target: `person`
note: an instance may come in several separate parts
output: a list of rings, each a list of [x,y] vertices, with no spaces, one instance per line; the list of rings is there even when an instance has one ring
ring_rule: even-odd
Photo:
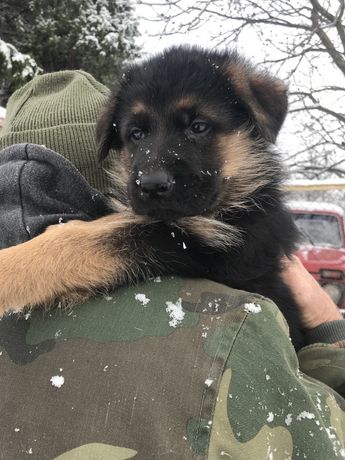
[[[281,460],[294,459],[327,460],[345,457],[345,325],[338,309],[297,259],[284,260],[284,276],[299,303],[301,317],[306,329],[306,345],[296,354],[291,344],[286,323],[278,308],[268,299],[253,293],[236,290],[207,280],[174,278],[156,278],[135,286],[123,287],[108,295],[98,296],[81,305],[67,309],[60,307],[4,316],[0,321],[0,459],[19,460],[30,458],[42,460],[202,459]],[[107,196],[112,194],[107,174],[97,166],[93,157],[95,121],[109,91],[86,73],[79,71],[64,71],[37,77],[14,94],[8,103],[6,120],[0,139],[0,248],[14,245],[35,237],[48,225],[59,224],[74,218],[90,220],[109,212]]]

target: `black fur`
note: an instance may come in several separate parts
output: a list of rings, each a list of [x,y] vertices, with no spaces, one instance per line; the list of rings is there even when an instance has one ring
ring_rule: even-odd
[[[214,52],[182,47],[172,49],[143,63],[130,67],[115,87],[97,126],[100,160],[104,159],[112,148],[121,152],[117,159],[121,164],[120,178],[126,185],[124,204],[132,207],[135,213],[149,216],[152,220],[146,225],[134,225],[127,240],[129,247],[128,256],[136,267],[138,279],[161,274],[177,274],[183,276],[208,278],[231,286],[264,295],[274,300],[284,314],[289,324],[294,345],[298,349],[303,343],[296,305],[288,288],[280,278],[281,256],[293,253],[297,232],[290,216],[283,204],[280,188],[282,177],[280,161],[270,145],[276,138],[287,111],[286,85],[273,77],[257,71],[236,53]]]

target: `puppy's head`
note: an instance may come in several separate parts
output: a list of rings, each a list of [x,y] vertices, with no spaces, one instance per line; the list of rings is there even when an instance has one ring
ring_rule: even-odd
[[[281,81],[257,71],[235,53],[223,53],[204,51],[197,48],[180,47],[171,49],[143,63],[130,67],[114,89],[97,127],[100,160],[104,159],[112,148],[121,151],[128,175],[128,192],[129,200],[135,212],[164,220],[176,219],[180,217],[212,213],[226,194],[228,200],[232,193],[223,194],[225,188],[237,187],[242,195],[247,195],[262,185],[262,176],[267,174],[267,146],[274,142],[285,117],[287,109],[287,89]]]

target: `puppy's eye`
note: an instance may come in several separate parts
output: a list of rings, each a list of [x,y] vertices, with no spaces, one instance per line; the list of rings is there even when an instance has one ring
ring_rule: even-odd
[[[196,121],[191,124],[190,129],[194,134],[200,134],[205,133],[210,129],[210,125],[206,122],[202,121]]]
[[[145,135],[144,131],[139,128],[133,128],[130,133],[130,138],[135,141],[139,141],[144,139],[146,135]]]

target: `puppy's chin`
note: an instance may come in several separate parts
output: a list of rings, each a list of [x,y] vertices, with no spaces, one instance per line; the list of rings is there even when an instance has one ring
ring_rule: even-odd
[[[155,220],[162,221],[175,221],[179,219],[187,216],[187,215],[177,211],[168,209],[146,209],[136,208],[138,209],[133,208],[136,214],[143,215],[147,216]]]
[[[195,205],[191,208],[190,206],[184,208],[182,204],[180,207],[169,205],[169,203],[150,203],[146,202],[144,203],[133,201],[131,204],[133,210],[136,214],[143,215],[147,216],[155,220],[164,221],[175,221],[182,218],[196,216],[205,215],[209,214],[211,210],[209,206],[199,206]]]

